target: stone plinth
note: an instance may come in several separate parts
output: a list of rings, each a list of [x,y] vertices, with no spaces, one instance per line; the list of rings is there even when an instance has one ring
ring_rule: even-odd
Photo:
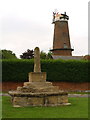
[[[46,72],[30,72],[29,75],[29,82],[45,82],[46,80]]]
[[[24,82],[24,86],[22,87],[17,87],[17,90],[15,91],[9,91],[9,93],[12,97],[12,101],[14,102],[12,102],[14,107],[20,107],[35,106],[55,106],[66,105],[70,105],[70,103],[68,103],[68,93],[63,91],[59,90],[59,87],[57,86],[53,86],[51,82]]]
[[[55,106],[66,105],[70,105],[70,103],[68,103],[68,95],[67,93],[62,91],[56,92],[45,92],[37,93],[39,92],[33,93],[27,93],[29,92],[23,93],[15,91],[12,91],[8,93],[12,96],[13,104],[14,107],[20,107],[35,106]]]

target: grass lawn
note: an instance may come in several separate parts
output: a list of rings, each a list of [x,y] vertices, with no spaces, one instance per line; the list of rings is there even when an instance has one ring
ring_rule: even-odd
[[[3,96],[2,99],[2,108],[3,106],[2,113],[2,117],[5,118],[88,118],[88,98],[69,98],[69,102],[73,104],[70,106],[66,106],[50,107],[28,107],[16,108],[12,107],[12,105],[10,97],[6,96]]]
[[[2,116],[2,96],[0,96],[0,120],[1,120]]]

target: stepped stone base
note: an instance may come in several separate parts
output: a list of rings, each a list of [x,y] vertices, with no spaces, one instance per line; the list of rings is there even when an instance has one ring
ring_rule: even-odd
[[[51,82],[24,82],[24,86],[22,87],[17,87],[17,90],[15,91],[9,91],[9,93],[12,97],[12,102],[14,107],[21,107],[36,106],[55,106],[66,105],[70,105],[70,103],[68,103],[68,93],[63,91],[61,91],[60,92],[59,87],[55,86],[53,86]]]
[[[55,106],[66,105],[70,105],[70,103],[68,103],[68,94],[62,91],[60,92],[56,92],[50,93],[52,92],[48,92],[44,93],[46,92],[42,93],[21,93],[16,91],[12,91],[8,93],[12,96],[13,106],[16,107],[21,107],[36,106]]]
[[[32,72],[30,73],[29,74],[29,82],[24,82],[24,83],[23,87],[17,87],[17,90],[15,91],[9,91],[9,95],[10,94],[12,98],[12,102],[14,107],[21,107],[36,106],[53,106],[66,105],[70,105],[70,103],[68,103],[68,93],[63,91],[60,91],[58,86],[53,86],[51,82],[46,82],[46,73],[44,72]]]

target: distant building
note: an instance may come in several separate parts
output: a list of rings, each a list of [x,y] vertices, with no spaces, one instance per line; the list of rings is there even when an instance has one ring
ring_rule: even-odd
[[[75,50],[71,48],[70,40],[69,31],[68,24],[69,16],[66,15],[66,11],[64,14],[54,13],[53,11],[53,22],[52,22],[54,25],[54,30],[53,45],[53,49],[49,51],[52,51],[54,59],[55,57],[56,56],[72,56],[72,51]]]

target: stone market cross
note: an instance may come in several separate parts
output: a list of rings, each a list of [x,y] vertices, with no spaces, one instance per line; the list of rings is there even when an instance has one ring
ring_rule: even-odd
[[[60,90],[58,86],[53,86],[51,82],[46,81],[46,72],[41,72],[40,57],[40,51],[38,47],[37,46],[34,50],[34,72],[30,72],[29,75],[29,82],[24,82],[24,85],[21,87],[16,87],[18,88],[14,91],[9,91],[10,96],[11,94],[12,99],[13,107],[20,107],[37,106],[55,106],[66,105],[70,105],[70,103],[68,103],[68,93],[64,91]]]

